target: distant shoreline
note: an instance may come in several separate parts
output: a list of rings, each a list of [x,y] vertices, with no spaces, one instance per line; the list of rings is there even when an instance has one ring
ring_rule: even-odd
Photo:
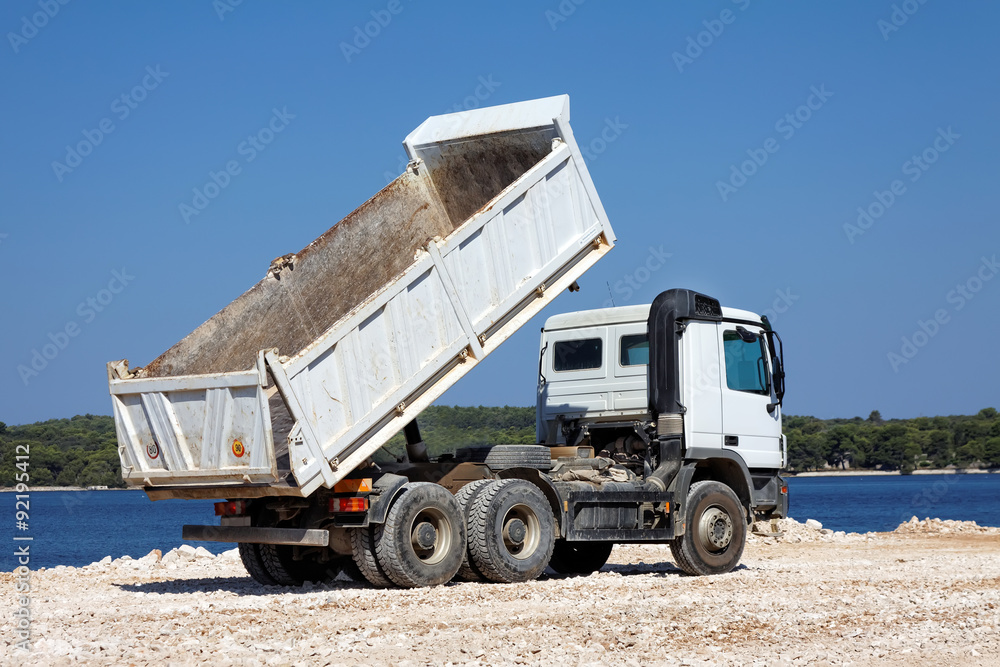
[[[784,471],[781,476],[788,477],[845,477],[868,476],[901,476],[902,474],[899,470],[891,471],[856,469],[848,469],[846,470],[831,470],[796,472]],[[977,475],[1000,474],[1000,469],[971,469],[925,469],[915,470],[909,474],[916,475]],[[143,488],[134,488],[130,487],[122,488],[92,489],[81,487],[33,487],[29,486],[29,492],[77,492],[100,491],[129,491],[142,492]],[[0,492],[11,492],[15,490],[13,486],[7,487],[0,487]]]
[[[785,472],[781,474],[785,477],[831,477],[864,476],[900,476],[904,473],[899,471],[863,470],[865,469],[849,470],[832,470],[797,472]],[[947,475],[1000,474],[1000,469],[976,469],[922,469],[912,471],[911,475]]]

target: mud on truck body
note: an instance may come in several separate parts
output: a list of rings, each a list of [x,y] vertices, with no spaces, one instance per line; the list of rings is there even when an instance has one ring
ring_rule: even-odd
[[[538,444],[466,448],[431,459],[418,429],[417,415],[564,290],[577,291],[576,279],[613,247],[615,236],[570,129],[568,96],[561,96],[429,118],[403,141],[411,161],[405,173],[303,250],[275,259],[263,280],[145,367],[130,369],[127,360],[110,362],[108,373],[124,480],[155,499],[215,499],[220,525],[183,527],[184,539],[237,543],[246,569],[259,583],[287,585],[330,579],[345,569],[377,586],[425,587],[459,579],[504,582],[534,580],[548,567],[562,573],[589,573],[603,566],[616,542],[669,543],[678,566],[694,575],[727,572],[738,564],[750,520],[785,515],[788,492],[779,474],[785,460],[780,406],[784,388],[780,341],[764,319],[689,290],[664,291],[652,304],[566,314],[550,318],[542,332],[537,409]],[[402,430],[407,452],[400,460],[375,463],[376,452]]]

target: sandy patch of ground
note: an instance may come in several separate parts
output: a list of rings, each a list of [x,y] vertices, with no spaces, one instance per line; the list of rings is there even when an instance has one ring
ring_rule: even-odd
[[[71,568],[60,567],[32,573],[32,652],[16,649],[12,622],[5,622],[0,663],[32,665],[88,664],[343,665],[505,664],[742,665],[815,664],[1000,665],[1000,531],[960,522],[910,522],[892,533],[842,534],[783,519],[783,537],[751,537],[739,569],[727,575],[690,578],[674,567],[667,546],[617,546],[608,565],[591,577],[547,578],[515,585],[457,583],[432,589],[380,590],[349,581],[298,588],[263,587],[250,580],[233,551],[218,557],[187,552]],[[15,608],[14,576],[0,573],[0,596],[6,609]]]

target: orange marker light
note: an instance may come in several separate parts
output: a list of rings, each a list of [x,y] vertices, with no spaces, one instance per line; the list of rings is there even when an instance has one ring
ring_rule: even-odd
[[[344,479],[334,485],[334,491],[337,493],[367,493],[372,491],[372,478],[360,478],[358,479]]]

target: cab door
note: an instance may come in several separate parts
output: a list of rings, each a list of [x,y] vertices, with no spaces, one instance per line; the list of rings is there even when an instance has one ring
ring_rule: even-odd
[[[779,468],[781,464],[781,438],[780,407],[774,406],[768,412],[768,406],[774,402],[767,345],[760,327],[747,324],[740,325],[723,321],[717,325],[723,366],[722,380],[723,448],[730,449],[741,456],[749,468]]]

